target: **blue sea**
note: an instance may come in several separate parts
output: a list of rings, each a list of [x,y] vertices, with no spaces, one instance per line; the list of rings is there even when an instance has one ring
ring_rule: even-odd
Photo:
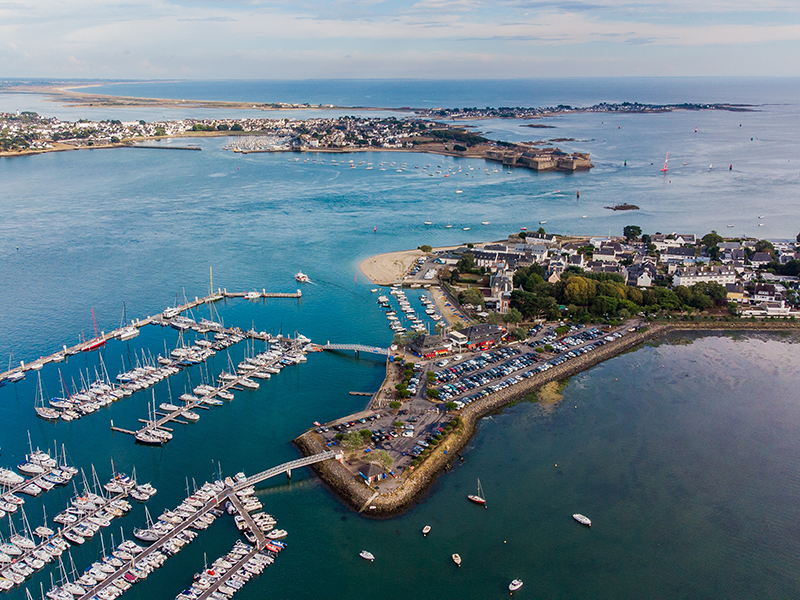
[[[435,106],[576,104],[606,101],[752,103],[756,112],[679,112],[654,115],[574,114],[544,120],[555,129],[531,129],[514,120],[475,121],[467,123],[490,137],[515,141],[571,137],[559,147],[591,153],[595,169],[574,174],[510,171],[482,161],[421,154],[368,152],[331,156],[272,154],[237,155],[223,149],[225,138],[201,139],[203,151],[89,150],[0,160],[0,265],[0,361],[28,361],[94,334],[93,309],[98,331],[118,327],[124,306],[129,318],[152,315],[179,301],[208,293],[213,268],[213,286],[236,290],[294,291],[298,269],[312,277],[300,300],[226,301],[215,308],[226,324],[285,334],[300,332],[317,341],[389,344],[391,333],[358,263],[372,254],[411,247],[496,239],[545,219],[548,232],[617,235],[627,223],[646,230],[794,238],[797,233],[798,132],[796,80],[663,80],[653,79],[474,83],[426,82],[188,82],[113,85],[102,90],[139,96],[328,103],[346,106]],[[795,597],[800,587],[794,564],[799,551],[794,517],[800,472],[796,435],[800,421],[794,374],[800,366],[796,336],[690,335],[646,346],[572,378],[558,406],[521,403],[484,420],[461,462],[404,516],[384,521],[364,519],[342,504],[306,469],[269,482],[258,495],[288,533],[289,548],[237,598],[395,597],[487,598],[504,596],[510,579],[523,578],[522,598],[717,598]],[[365,400],[347,393],[375,389],[383,379],[384,364],[371,357],[321,353],[209,412],[196,424],[176,427],[174,440],[161,450],[137,446],[128,435],[110,432],[110,423],[131,429],[146,415],[150,392],[139,393],[78,422],[49,424],[35,418],[36,375],[0,389],[0,466],[16,466],[29,447],[65,445],[71,462],[106,479],[113,464],[160,489],[148,508],[154,515],[180,502],[188,485],[211,478],[216,464],[226,474],[255,472],[298,456],[289,441],[315,422],[361,410]],[[41,369],[47,397],[104,366],[112,376],[132,363],[176,346],[177,332],[149,325],[138,338]],[[230,548],[237,536],[233,523],[222,518],[188,548],[127,594],[131,598],[171,598],[191,582],[191,574]],[[38,95],[0,95],[0,110],[30,109],[67,118],[163,118],[163,109],[64,107]],[[156,403],[178,395],[227,366],[226,352],[155,387]],[[64,508],[72,491],[64,488],[25,502],[33,526]],[[142,506],[106,531],[106,544],[145,522]],[[477,511],[464,499],[480,476],[491,509]],[[100,540],[72,550],[81,571],[99,556]],[[602,207],[623,202],[638,204],[642,210],[621,215]],[[49,588],[49,568],[26,583],[36,598],[41,580]],[[574,526],[574,511],[593,518],[591,531]],[[430,163],[452,177],[430,177],[420,171]],[[357,558],[365,547],[377,555],[374,564]],[[230,348],[230,361],[241,361],[245,346]],[[658,171],[668,150],[671,168],[666,177]],[[465,559],[460,571],[448,559],[455,551]],[[237,115],[241,112],[205,110],[202,114]],[[434,529],[424,540],[419,531],[427,523]],[[7,597],[25,598],[20,588]],[[205,307],[195,317],[213,316]]]

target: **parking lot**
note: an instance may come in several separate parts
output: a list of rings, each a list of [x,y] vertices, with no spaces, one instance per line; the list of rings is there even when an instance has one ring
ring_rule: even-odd
[[[574,326],[574,332],[557,341],[555,332],[547,331],[522,345],[497,349],[454,363],[444,359],[436,365],[441,367],[434,373],[440,400],[447,402],[453,401],[459,409],[476,400],[519,383],[535,375],[595,349],[624,335],[624,330],[606,333],[596,328],[584,329]],[[556,357],[545,361],[540,354],[532,349],[549,345]]]
[[[397,476],[426,448],[453,416],[445,409],[445,403],[453,401],[458,409],[479,399],[522,382],[526,379],[593,350],[623,336],[629,329],[605,331],[595,327],[587,328],[573,325],[568,333],[559,340],[553,327],[531,330],[532,337],[524,342],[496,348],[485,352],[466,353],[450,358],[442,358],[417,362],[408,389],[412,395],[404,401],[401,409],[396,410],[385,408],[366,411],[319,426],[316,430],[331,448],[339,445],[335,435],[368,429],[370,433],[367,446],[350,458],[350,466],[356,468],[369,461],[369,453],[379,449],[388,450],[394,461],[391,475]],[[432,400],[427,397],[428,382],[426,374],[430,370],[436,378],[431,386],[439,390],[439,399]],[[546,345],[550,346],[546,356],[534,349]]]

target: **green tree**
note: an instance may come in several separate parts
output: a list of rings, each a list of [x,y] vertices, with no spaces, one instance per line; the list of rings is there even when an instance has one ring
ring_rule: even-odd
[[[430,253],[432,250],[432,246],[427,244],[426,244],[419,246],[419,250],[420,250],[425,253]]]
[[[234,123],[231,127],[230,130],[233,131],[243,131],[243,127],[242,125],[238,123]]]
[[[519,323],[522,319],[522,315],[520,311],[516,308],[512,308],[504,315],[503,319],[507,324],[511,324],[513,325]]]
[[[360,448],[364,442],[364,438],[357,431],[351,430],[344,437],[342,444],[347,448],[352,450]]]
[[[432,383],[436,380],[436,376],[434,372],[430,371],[429,370],[426,374],[427,382]]]
[[[641,227],[633,225],[628,225],[623,228],[623,234],[627,241],[631,241],[641,236],[642,232]]]
[[[486,319],[488,323],[498,325],[503,322],[503,316],[498,312],[490,312]]]
[[[384,470],[388,471],[393,465],[394,461],[390,454],[385,450],[378,450],[373,452],[371,457],[371,461],[381,466]]]
[[[439,390],[435,388],[429,388],[426,393],[429,398],[438,399],[439,397]]]
[[[483,296],[479,290],[475,288],[470,288],[463,292],[462,299],[463,303],[471,304],[475,306],[479,306],[483,307],[485,303]]]
[[[451,401],[452,402],[447,402],[445,406],[448,411],[454,411],[457,409],[457,405],[455,402]]]
[[[456,265],[456,268],[461,272],[468,272],[472,270],[475,265],[474,258],[474,254],[468,252],[463,254]]]
[[[702,243],[708,247],[717,246],[725,240],[715,231],[717,230],[712,230],[711,232],[702,237]]]
[[[402,403],[398,401],[393,401],[389,403],[389,407],[393,409],[399,409],[402,405]]]
[[[372,432],[368,429],[363,429],[358,432],[361,437],[365,440],[371,438],[372,436]]]
[[[767,240],[758,240],[755,245],[755,252],[767,252],[774,257],[775,251],[773,244]]]

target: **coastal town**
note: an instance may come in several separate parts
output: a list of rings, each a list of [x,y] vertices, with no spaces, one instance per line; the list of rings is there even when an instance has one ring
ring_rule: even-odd
[[[590,106],[578,107],[562,104],[555,106],[543,107],[455,108],[415,109],[417,115],[434,118],[465,119],[505,118],[516,119],[535,119],[545,116],[574,113],[660,113],[681,110],[691,111],[720,110],[741,112],[753,110],[753,106],[736,104],[685,103],[675,104],[650,104],[634,102],[610,103],[604,102]],[[548,125],[532,125],[536,127],[548,127]]]
[[[726,239],[713,231],[705,235],[670,233],[643,234],[638,226],[626,226],[623,236],[574,238],[524,230],[503,241],[439,249],[423,246],[415,252],[392,253],[364,261],[361,268],[377,283],[390,287],[389,295],[377,299],[396,331],[386,379],[364,411],[321,424],[294,441],[307,455],[338,447],[344,451],[343,460],[313,467],[354,508],[384,515],[402,510],[442,471],[449,470],[483,414],[524,397],[543,403],[557,402],[566,378],[656,336],[675,331],[698,329],[722,330],[792,328],[798,315],[798,286],[800,282],[799,242],[758,240],[750,238]],[[430,332],[416,327],[410,332],[396,325],[398,315],[415,313],[405,292],[421,290],[420,300],[427,313],[448,317]]]
[[[42,117],[32,112],[0,113],[0,153],[7,156],[86,148],[140,147],[142,142],[170,138],[185,138],[209,136],[233,136],[226,149],[246,154],[253,152],[317,151],[348,152],[368,150],[399,150],[434,153],[492,160],[537,171],[554,170],[576,171],[593,168],[588,153],[569,153],[547,143],[536,146],[530,143],[513,144],[490,140],[460,127],[419,118],[370,118],[350,116],[333,118],[290,119],[286,118],[204,119],[186,119],[150,122],[110,120],[68,122],[52,117]],[[196,146],[188,146],[183,149],[201,149]]]

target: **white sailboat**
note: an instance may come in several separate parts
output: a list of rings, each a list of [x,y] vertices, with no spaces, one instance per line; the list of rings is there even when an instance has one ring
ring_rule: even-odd
[[[60,419],[60,412],[44,405],[44,397],[42,389],[41,372],[38,375],[38,384],[37,393],[35,401],[35,410],[38,417],[46,421],[55,422]]]

